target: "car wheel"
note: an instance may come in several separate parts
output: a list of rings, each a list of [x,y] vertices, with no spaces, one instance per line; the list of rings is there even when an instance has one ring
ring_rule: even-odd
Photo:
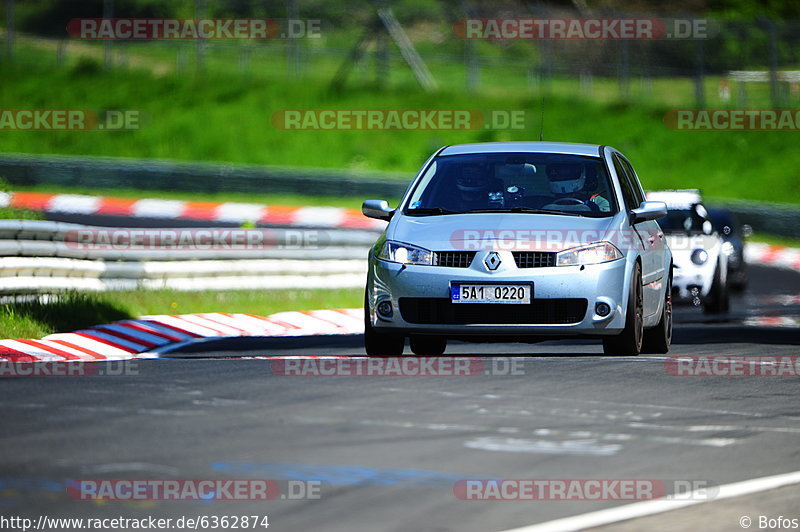
[[[645,330],[643,340],[642,353],[657,354],[664,354],[668,352],[671,344],[673,324],[671,292],[672,290],[672,280],[670,276],[667,282],[664,304],[659,322],[655,327]]]
[[[718,263],[713,279],[711,288],[704,302],[704,312],[707,314],[715,314],[724,313],[729,310],[729,293],[728,286],[722,283],[720,267]]]
[[[372,356],[399,356],[403,354],[405,337],[401,335],[383,333],[376,330],[372,325],[370,319],[369,308],[367,299],[365,294],[364,315],[364,344],[367,355]]]
[[[436,356],[441,355],[445,352],[447,344],[447,337],[437,336],[412,335],[410,338],[410,347],[413,353],[417,355]]]
[[[740,271],[734,275],[732,280],[729,271],[729,285],[732,291],[739,293],[745,292],[747,287],[747,273]]]
[[[643,307],[643,292],[641,272],[641,266],[636,262],[632,277],[632,284],[628,303],[625,328],[619,335],[606,338],[603,341],[604,354],[608,355],[637,356],[641,351],[644,332]]]

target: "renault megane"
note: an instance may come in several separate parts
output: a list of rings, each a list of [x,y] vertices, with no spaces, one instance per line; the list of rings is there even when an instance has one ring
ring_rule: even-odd
[[[667,353],[672,333],[671,281],[673,257],[656,220],[666,215],[666,204],[647,200],[631,163],[618,151],[608,146],[535,142],[508,142],[457,145],[440,148],[423,166],[395,210],[384,200],[365,200],[362,210],[366,216],[390,222],[370,251],[365,300],[365,345],[368,355],[401,355],[407,337],[414,354],[438,355],[445,351],[448,339],[475,341],[526,341],[570,337],[602,339],[605,354],[636,355],[642,352]]]

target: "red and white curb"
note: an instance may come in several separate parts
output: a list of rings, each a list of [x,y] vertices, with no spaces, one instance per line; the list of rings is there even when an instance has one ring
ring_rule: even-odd
[[[9,207],[46,212],[87,215],[102,215],[170,219],[188,219],[213,222],[258,223],[269,225],[326,228],[381,230],[386,226],[385,222],[364,217],[360,210],[321,206],[300,207],[228,202],[221,203],[155,199],[137,199],[67,194],[57,194],[29,192],[0,193],[0,207]]]
[[[745,247],[745,261],[752,264],[758,264],[800,271],[800,249],[783,246],[778,246],[761,243],[748,242]]]
[[[100,325],[73,332],[52,334],[40,340],[18,339],[0,340],[0,359],[12,362],[43,362],[122,360],[145,357],[147,352],[173,344],[205,338],[240,336],[265,336],[276,337],[363,334],[363,309],[337,309],[331,310],[297,311],[280,312],[266,317],[248,314],[209,313],[178,315],[154,315],[132,320],[124,320],[105,325]]]

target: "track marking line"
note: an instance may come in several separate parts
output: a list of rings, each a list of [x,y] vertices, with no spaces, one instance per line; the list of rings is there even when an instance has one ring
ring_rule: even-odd
[[[583,530],[675,510],[695,505],[748,495],[800,483],[800,470],[794,472],[752,479],[720,486],[717,496],[712,499],[703,499],[706,490],[696,490],[687,494],[681,495],[681,499],[661,499],[644,501],[536,524],[502,531],[503,532],[563,532]]]

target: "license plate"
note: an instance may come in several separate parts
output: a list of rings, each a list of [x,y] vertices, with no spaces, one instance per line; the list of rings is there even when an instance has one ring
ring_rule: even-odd
[[[532,284],[485,284],[451,283],[451,303],[494,303],[517,304],[530,304],[532,295]]]

